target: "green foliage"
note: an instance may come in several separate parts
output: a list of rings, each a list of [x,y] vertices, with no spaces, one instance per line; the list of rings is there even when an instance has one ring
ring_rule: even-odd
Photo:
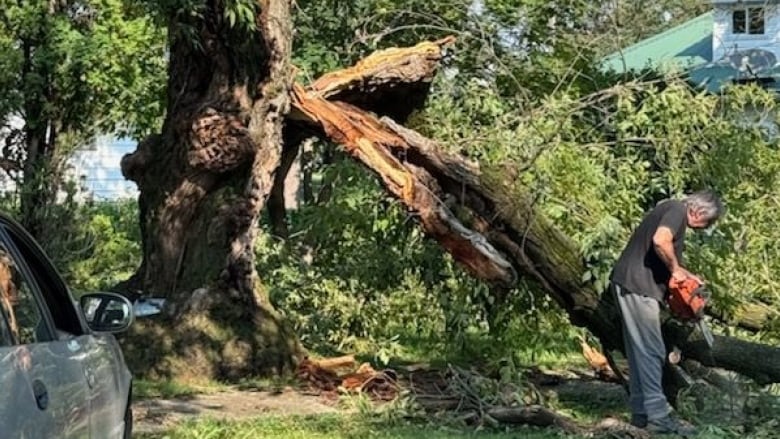
[[[228,0],[225,5],[224,15],[231,27],[238,27],[243,28],[246,30],[251,30],[255,29],[255,22],[258,5],[257,1],[247,0]]]
[[[106,290],[129,277],[134,273],[141,261],[140,236],[137,222],[138,212],[135,200],[83,203],[76,200],[72,191],[69,196],[60,202],[47,207],[40,213],[45,228],[42,233],[52,238],[39,242],[63,276],[75,295],[81,292]]]
[[[0,119],[5,127],[12,115],[22,115],[27,126],[37,126],[51,121],[59,132],[73,134],[75,143],[88,139],[96,133],[117,131],[121,134],[143,134],[157,127],[162,110],[165,65],[163,59],[165,39],[162,29],[154,26],[147,16],[129,16],[121,0],[92,0],[81,2],[63,2],[55,6],[50,2],[0,2],[0,58],[5,64],[0,77]],[[23,111],[32,104],[30,99],[40,99],[44,109],[39,115]]]
[[[341,160],[325,169],[322,181],[334,182],[333,193],[328,203],[304,205],[291,213],[291,238],[284,243],[264,233],[256,244],[258,270],[272,301],[293,323],[307,348],[323,354],[350,352],[366,353],[382,364],[392,360],[446,357],[458,361],[498,362],[509,356],[521,362],[545,360],[553,363],[555,356],[568,350],[574,333],[560,330],[560,325],[568,325],[549,300],[528,293],[530,287],[524,286],[510,293],[505,300],[496,298],[488,286],[469,277],[436,243],[426,239],[413,219],[381,190],[376,181],[353,163]]]
[[[595,76],[592,45],[583,38],[599,9],[586,2],[522,0],[500,0],[477,2],[466,0],[448,0],[432,2],[421,0],[390,1],[386,0],[364,0],[349,2],[331,2],[323,0],[297,1],[299,8],[295,15],[296,34],[294,53],[294,62],[307,80],[334,68],[350,64],[374,50],[386,47],[411,45],[421,41],[453,35],[457,37],[456,45],[447,60],[446,69],[459,84],[466,86],[473,80],[478,80],[482,88],[489,88],[506,98],[521,98],[529,103],[535,102],[557,86],[572,88],[587,88],[593,86],[590,77]]]
[[[552,96],[530,117],[510,125],[503,116],[491,131],[478,131],[469,145],[489,173],[503,175],[525,167],[521,177],[514,181],[518,191],[525,193],[530,188],[539,207],[570,237],[578,243],[590,268],[582,277],[602,289],[616,257],[643,213],[663,198],[677,196],[701,187],[714,187],[724,198],[729,211],[712,234],[690,234],[686,254],[690,268],[704,276],[714,291],[717,303],[727,309],[738,303],[757,301],[779,306],[777,270],[780,249],[772,235],[777,226],[777,180],[780,157],[772,131],[775,120],[775,102],[770,93],[751,87],[733,87],[722,97],[702,94],[673,79],[664,83],[631,84],[610,89],[608,100],[602,93],[576,99],[570,94]],[[501,142],[512,135],[524,141],[519,145]],[[448,120],[447,125],[468,123]]]
[[[18,196],[20,219],[38,239],[48,241],[58,237],[44,234],[47,221],[59,192],[71,192],[65,173],[67,160],[76,149],[87,147],[97,135],[109,133],[139,137],[158,127],[164,106],[165,64],[164,58],[165,38],[162,28],[156,26],[149,17],[125,6],[124,0],[44,1],[20,2],[1,0],[0,5],[0,53],[2,72],[0,76],[0,130],[3,139],[1,179],[14,181]]]
[[[293,214],[291,227],[293,238],[286,243],[275,243],[266,235],[257,245],[259,271],[270,292],[271,299],[292,318],[305,343],[314,348],[329,350],[354,349],[359,339],[371,339],[389,345],[400,336],[412,336],[425,340],[438,335],[443,331],[445,316],[440,312],[425,312],[440,299],[436,293],[445,288],[467,288],[475,282],[467,280],[461,285],[444,285],[453,275],[454,267],[435,245],[426,241],[417,227],[405,217],[398,206],[379,190],[375,182],[353,164],[343,161],[328,170],[326,179],[336,182],[330,202],[325,205],[304,206]]]
[[[138,214],[137,205],[133,199],[114,202],[100,202],[82,207],[78,215],[84,220],[78,224],[78,236],[75,240],[80,247],[77,259],[63,265],[69,268],[64,274],[74,289],[81,291],[96,291],[109,289],[118,283],[129,278],[139,266],[141,258],[140,233],[137,222]]]

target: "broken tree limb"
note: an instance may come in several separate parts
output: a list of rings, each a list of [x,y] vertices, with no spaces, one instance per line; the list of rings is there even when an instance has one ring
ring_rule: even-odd
[[[346,102],[381,115],[387,115],[398,121],[404,121],[413,110],[421,108],[426,98],[430,85],[440,66],[443,55],[443,48],[453,43],[456,39],[452,36],[431,42],[422,42],[412,47],[392,48],[377,51],[350,67],[323,75],[307,88],[308,92],[328,100]]]
[[[504,288],[513,287],[519,273],[534,281],[567,312],[573,324],[587,328],[601,340],[605,350],[623,350],[621,330],[613,298],[581,281],[586,266],[576,245],[536,208],[532,196],[512,185],[514,177],[500,173],[484,175],[477,165],[459,156],[448,153],[435,142],[383,115],[393,115],[392,107],[398,102],[380,102],[380,107],[360,108],[361,102],[354,93],[372,94],[372,89],[360,86],[371,82],[360,71],[359,64],[342,72],[329,75],[307,90],[297,84],[292,91],[292,111],[288,118],[293,122],[307,125],[321,136],[343,146],[348,153],[378,175],[388,191],[400,200],[419,221],[427,235],[436,240],[473,275]],[[706,350],[691,329],[675,323],[666,323],[663,328],[667,342],[681,347],[685,356],[707,365],[715,365],[733,370],[762,382],[780,382],[780,371],[777,367],[751,366],[745,364],[744,358],[780,359],[780,349],[726,337],[716,337],[716,349]],[[390,57],[384,57],[383,69],[393,71]],[[399,49],[397,53],[413,53],[415,48]],[[402,56],[395,59],[402,64],[412,58]],[[403,87],[416,88],[406,79]],[[333,90],[351,90],[348,94]],[[429,63],[429,71],[436,72]],[[351,102],[338,102],[343,98]]]
[[[517,279],[510,263],[480,234],[464,226],[451,211],[440,196],[441,192],[436,186],[436,180],[423,169],[403,163],[391,153],[395,149],[403,148],[406,142],[400,137],[391,132],[372,114],[346,103],[334,103],[304,91],[302,87],[296,86],[293,91],[293,105],[315,125],[320,127],[328,138],[344,146],[348,153],[378,174],[389,191],[403,201],[418,217],[425,231],[444,246],[452,255],[478,277],[510,286]]]

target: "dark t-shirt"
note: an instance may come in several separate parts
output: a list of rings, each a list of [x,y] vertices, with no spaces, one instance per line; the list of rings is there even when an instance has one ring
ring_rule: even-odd
[[[682,254],[687,223],[687,207],[683,202],[676,200],[667,200],[660,203],[646,215],[631,237],[613,269],[611,280],[620,285],[630,292],[650,297],[660,301],[664,299],[671,273],[656,252],[653,243],[653,237],[657,229],[661,226],[665,226],[672,230],[674,250],[679,263],[682,264]]]

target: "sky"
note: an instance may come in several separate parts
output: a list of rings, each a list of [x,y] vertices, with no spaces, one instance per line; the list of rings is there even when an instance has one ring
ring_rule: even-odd
[[[87,191],[95,199],[105,199],[134,198],[138,195],[137,187],[134,182],[125,180],[121,173],[120,166],[120,161],[123,155],[133,152],[136,146],[136,142],[129,139],[119,139],[107,136],[97,138],[93,146],[89,148],[76,153],[70,162],[72,169],[73,175],[84,178],[83,184]]]

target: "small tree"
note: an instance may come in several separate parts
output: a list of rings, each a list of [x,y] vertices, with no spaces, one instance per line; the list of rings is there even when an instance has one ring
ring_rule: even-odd
[[[35,235],[46,243],[47,206],[54,202],[62,183],[66,160],[75,149],[86,145],[99,133],[140,134],[154,126],[159,118],[162,87],[164,36],[148,17],[125,8],[121,0],[43,1],[21,2],[2,0],[0,4],[0,118],[0,170],[6,179],[14,182],[18,191],[21,222]]]

